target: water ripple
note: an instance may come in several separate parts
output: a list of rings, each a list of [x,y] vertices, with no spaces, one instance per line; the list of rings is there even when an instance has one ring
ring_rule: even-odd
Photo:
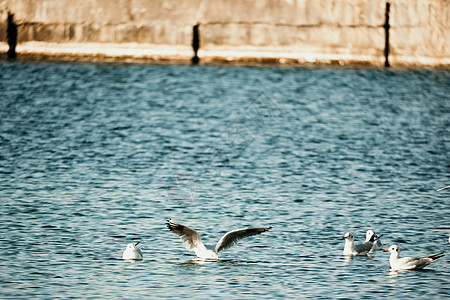
[[[370,257],[342,257],[343,242],[337,238],[351,230],[360,242],[369,227],[382,234],[384,244],[399,243],[405,255],[431,254],[449,249],[449,198],[447,190],[435,192],[450,182],[450,74],[448,70],[408,70],[197,66],[60,64],[0,62],[0,190],[2,202],[0,222],[2,299],[75,298],[235,298],[239,299],[405,297],[415,299],[448,297],[449,263],[445,257],[422,272],[389,273],[388,255],[380,252]],[[165,227],[165,218],[172,218],[198,229],[207,243],[214,243],[228,230],[249,226],[274,226],[270,232],[244,241],[223,253],[219,262],[199,263]],[[121,261],[121,254],[127,243],[140,241],[145,260],[133,263]]]

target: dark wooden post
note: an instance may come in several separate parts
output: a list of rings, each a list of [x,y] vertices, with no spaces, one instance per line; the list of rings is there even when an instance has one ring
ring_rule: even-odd
[[[194,64],[198,64],[199,62],[198,51],[200,47],[200,43],[199,28],[200,24],[198,22],[197,24],[193,26],[193,34],[192,45],[194,53],[194,55],[192,58],[192,63]]]
[[[390,7],[390,3],[388,2],[386,2],[385,17],[385,22],[384,26],[385,32],[385,47],[384,51],[385,61],[385,67],[390,67],[389,58],[389,32],[390,26],[389,21]]]
[[[13,59],[16,58],[16,53],[17,37],[18,33],[17,30],[17,26],[14,22],[13,20],[14,14],[8,12],[7,25],[7,39],[9,47],[7,54],[9,59]]]

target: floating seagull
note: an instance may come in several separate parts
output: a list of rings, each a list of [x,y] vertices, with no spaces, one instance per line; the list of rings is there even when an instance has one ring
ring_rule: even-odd
[[[143,259],[143,255],[142,251],[136,246],[140,243],[138,242],[135,244],[129,243],[123,253],[123,259],[128,260],[141,260]]]
[[[238,243],[242,239],[265,232],[273,227],[260,227],[240,229],[228,232],[223,236],[215,246],[205,246],[202,241],[198,232],[173,220],[169,219],[167,221],[167,226],[173,233],[181,238],[187,250],[191,250],[195,252],[198,258],[207,259],[218,260],[218,253],[229,248]]]
[[[378,250],[382,248],[382,244],[380,240],[381,235],[379,236],[375,234],[372,230],[368,230],[366,233],[366,238],[365,243],[368,242],[374,243],[371,249],[371,251]]]
[[[416,257],[406,257],[400,258],[399,255],[400,251],[398,245],[393,245],[388,249],[383,252],[390,252],[390,265],[392,270],[420,270],[438,259],[444,255],[444,253],[439,253],[431,256],[415,258]]]
[[[349,232],[348,232],[340,239],[345,239],[345,246],[343,252],[344,255],[367,255],[371,250],[373,246],[373,243],[369,241],[370,242],[364,242],[363,244],[359,244],[355,246],[354,242],[354,238],[353,235]]]

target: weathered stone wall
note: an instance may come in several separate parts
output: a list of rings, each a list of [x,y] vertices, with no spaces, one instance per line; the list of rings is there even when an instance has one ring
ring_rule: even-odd
[[[391,2],[391,29],[390,31],[391,39],[392,63],[406,63],[429,64],[435,61],[441,61],[450,66],[450,0],[397,0]]]
[[[33,50],[33,42],[44,42],[47,49],[68,46],[83,47],[89,43],[102,43],[109,48],[116,48],[119,56],[126,43],[132,43],[143,52],[162,48],[161,57],[168,48],[183,49],[182,55],[191,56],[192,27],[199,22],[201,43],[199,55],[202,59],[256,57],[290,59],[301,61],[364,61],[381,65],[384,61],[385,33],[384,29],[386,0],[113,0],[0,0],[0,32],[0,41],[6,42],[6,19],[7,11],[13,12],[15,21],[19,26],[19,52],[29,44]],[[395,64],[450,64],[450,0],[390,0],[391,5],[390,22],[390,61]]]
[[[164,44],[190,44],[191,40],[192,27],[197,21],[196,6],[202,1],[177,0],[86,0],[1,0],[3,8],[12,12],[16,21],[20,25],[19,42],[35,41],[58,42],[86,42],[119,43],[130,42]]]

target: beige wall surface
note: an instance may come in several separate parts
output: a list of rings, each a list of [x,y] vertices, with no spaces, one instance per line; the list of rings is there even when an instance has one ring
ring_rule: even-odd
[[[56,48],[62,51],[90,53],[76,49],[84,45],[95,53],[95,49],[110,49],[109,55],[153,55],[179,57],[191,57],[192,29],[195,24],[200,24],[200,47],[199,56],[203,59],[224,58],[230,60],[242,58],[259,58],[291,59],[301,61],[357,61],[379,64],[384,63],[385,33],[384,29],[386,2],[390,2],[390,60],[392,64],[448,65],[450,55],[450,0],[227,0],[0,0],[0,42],[6,43],[6,21],[8,12],[13,13],[15,22],[18,26],[18,51],[57,53]]]

